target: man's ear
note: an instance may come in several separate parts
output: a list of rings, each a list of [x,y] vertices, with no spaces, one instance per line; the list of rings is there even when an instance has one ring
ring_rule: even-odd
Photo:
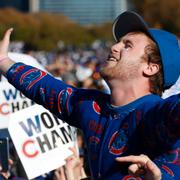
[[[144,69],[143,73],[148,76],[151,76],[155,74],[159,71],[159,65],[154,63],[150,63],[152,62],[148,63],[146,67]]]

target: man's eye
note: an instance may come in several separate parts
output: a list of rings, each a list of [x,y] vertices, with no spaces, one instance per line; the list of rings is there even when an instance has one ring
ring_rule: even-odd
[[[124,47],[126,49],[131,48],[131,47],[130,43],[126,43]]]

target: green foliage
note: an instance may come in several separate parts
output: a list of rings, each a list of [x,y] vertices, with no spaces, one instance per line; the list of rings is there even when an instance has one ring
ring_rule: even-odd
[[[95,39],[112,40],[111,26],[110,22],[101,26],[95,27],[87,27],[81,26],[73,22],[65,16],[61,15],[51,14],[43,12],[34,14],[21,13],[13,9],[4,9],[0,10],[0,35],[2,36],[5,30],[10,27],[14,27],[14,31],[12,36],[12,40],[17,40],[26,42],[37,49],[42,50],[50,50],[56,48],[57,44],[60,40],[65,42],[65,44],[72,44],[77,46],[81,46],[84,44],[88,44],[94,41]]]

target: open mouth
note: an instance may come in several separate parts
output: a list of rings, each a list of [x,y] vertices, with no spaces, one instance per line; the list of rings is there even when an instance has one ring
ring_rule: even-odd
[[[112,61],[117,62],[118,60],[118,59],[111,55],[109,55],[107,61]]]

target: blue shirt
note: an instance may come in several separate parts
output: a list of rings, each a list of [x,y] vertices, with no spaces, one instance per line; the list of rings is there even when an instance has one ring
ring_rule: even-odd
[[[70,124],[83,130],[88,150],[91,171],[93,179],[99,179],[114,180],[121,179],[125,180],[133,178],[127,172],[128,164],[116,162],[115,158],[120,156],[146,154],[156,163],[163,173],[163,179],[179,179],[180,175],[180,143],[179,139],[180,133],[180,95],[175,95],[163,100],[163,99],[156,95],[151,94],[140,98],[124,106],[118,107],[111,106],[110,101],[110,96],[100,91],[80,89],[70,86],[61,81],[56,79],[44,72],[30,66],[27,66],[21,63],[17,63],[11,67],[7,74],[8,81],[21,91],[28,97],[32,99],[37,103],[42,105],[63,120]],[[141,179],[140,177],[135,179]]]

